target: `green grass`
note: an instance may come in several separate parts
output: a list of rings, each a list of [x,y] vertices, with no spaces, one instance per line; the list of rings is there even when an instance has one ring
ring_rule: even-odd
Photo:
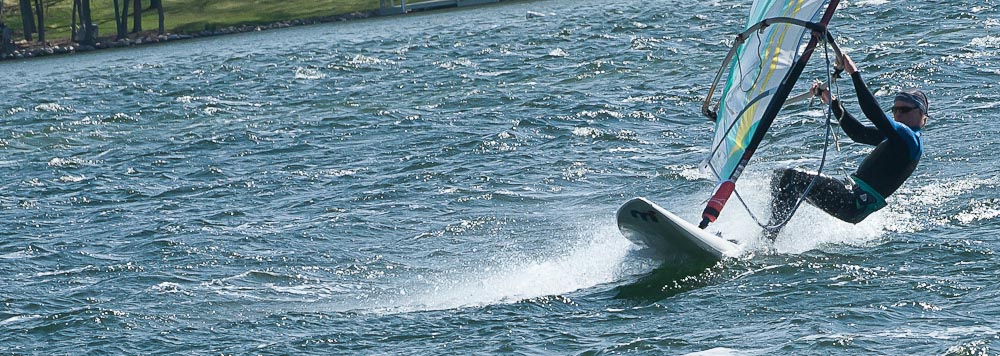
[[[238,25],[254,25],[272,23],[287,20],[315,18],[378,9],[379,0],[163,0],[165,15],[165,29],[171,33],[187,33]],[[45,19],[46,41],[69,39],[72,7],[73,0],[60,0],[47,9]],[[98,24],[101,37],[116,34],[116,27],[114,23],[114,6],[112,0],[91,0],[92,15],[94,22]],[[6,9],[3,20],[18,33],[18,38],[24,38],[20,34],[22,27],[20,14],[18,10],[18,0],[2,0]],[[143,12],[143,30],[155,30],[158,26],[158,18],[155,10]],[[131,15],[128,22],[131,31]],[[149,1],[143,1],[147,7]]]

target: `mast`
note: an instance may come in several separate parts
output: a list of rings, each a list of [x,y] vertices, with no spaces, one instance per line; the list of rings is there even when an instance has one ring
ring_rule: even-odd
[[[736,168],[725,181],[719,184],[702,214],[702,220],[698,226],[703,229],[716,220],[718,216],[735,189],[735,182],[739,177],[755,152],[789,95],[795,83],[798,79],[812,55],[819,41],[819,36],[811,36],[810,40],[803,52],[777,88],[771,100],[768,104],[758,124],[759,128],[755,131]],[[824,33],[838,5],[841,0],[831,0],[819,23],[807,23],[807,28],[814,31]]]

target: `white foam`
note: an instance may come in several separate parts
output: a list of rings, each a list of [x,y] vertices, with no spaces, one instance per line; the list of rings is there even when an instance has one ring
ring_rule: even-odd
[[[893,217],[884,223],[886,230],[898,232],[917,232],[936,226],[946,225],[955,222],[966,224],[981,220],[991,220],[999,215],[995,199],[976,200],[971,198],[970,193],[982,190],[992,190],[1000,181],[998,177],[984,178],[973,176],[966,176],[961,178],[938,181],[921,181],[919,186],[906,185],[889,199],[890,205],[885,210]],[[951,206],[962,206],[961,210],[955,212],[950,209]]]
[[[67,183],[74,183],[83,181],[87,179],[85,176],[81,175],[80,176],[66,175],[67,176],[62,176],[57,179],[58,182]]]
[[[11,317],[4,320],[0,321],[0,326],[4,326],[21,323],[33,320],[41,319],[44,317],[40,315],[16,315]]]
[[[877,6],[884,5],[889,3],[889,0],[860,0],[856,2],[853,4],[860,7],[869,6]]]
[[[981,37],[975,38],[970,41],[970,46],[975,47],[981,49],[987,49],[1000,48],[1000,38],[993,36],[987,36],[985,37]]]
[[[702,351],[685,354],[685,356],[730,356],[747,354],[747,353],[732,349],[728,348],[720,347]]]
[[[69,107],[65,106],[55,103],[43,103],[45,104],[40,104],[35,107],[35,110],[41,112],[68,112],[73,110]]]
[[[996,200],[972,200],[957,205],[966,207],[956,212],[949,212],[944,208],[968,198],[968,193],[998,184],[1000,178],[963,177],[958,179],[926,182],[915,180],[909,182],[888,199],[888,206],[855,225],[837,219],[804,202],[773,244],[774,251],[778,253],[795,254],[832,245],[866,246],[878,242],[887,232],[912,233],[955,222],[966,224],[1000,217],[1000,209]],[[733,239],[749,244],[748,252],[765,248],[770,244],[760,241],[761,229],[741,205],[734,195],[717,223],[710,228],[722,232],[727,239]],[[769,215],[767,206],[770,198],[769,176],[758,172],[754,174],[745,174],[737,189],[757,217],[765,222]]]
[[[763,231],[734,195],[729,201],[718,222],[712,225],[712,229],[721,232],[725,238],[738,241],[747,247],[746,252],[758,251],[772,247],[775,252],[785,254],[796,254],[820,248],[826,245],[854,245],[859,246],[868,245],[883,235],[884,227],[882,222],[885,211],[877,212],[861,223],[856,225],[844,222],[804,202],[772,244],[762,240]],[[737,190],[757,218],[762,223],[766,223],[769,217],[770,187],[770,176],[761,172],[744,174]]]
[[[577,127],[572,130],[572,133],[574,136],[583,137],[595,138],[601,136],[603,133],[599,129],[588,127]]]
[[[555,48],[548,53],[549,56],[556,57],[568,57],[569,55],[566,51],[560,48]]]
[[[619,279],[626,256],[633,247],[628,241],[621,237],[614,223],[586,224],[573,236],[559,236],[571,245],[565,249],[556,249],[540,257],[534,258],[519,256],[501,256],[469,270],[445,273],[416,281],[399,289],[397,295],[382,298],[370,309],[382,312],[400,312],[447,309],[517,302],[522,300],[546,296],[561,295]]]
[[[92,165],[96,162],[89,161],[79,158],[66,158],[54,157],[48,162],[48,166],[53,167],[60,167],[58,168],[67,167],[76,167],[88,165]]]
[[[313,80],[322,79],[326,77],[326,75],[315,68],[297,67],[295,71],[294,79]]]
[[[1000,336],[1000,331],[990,327],[984,326],[963,326],[961,327],[949,327],[941,329],[927,330],[900,329],[876,333],[875,336],[886,338],[911,339],[920,339],[957,340],[971,336],[984,338]]]

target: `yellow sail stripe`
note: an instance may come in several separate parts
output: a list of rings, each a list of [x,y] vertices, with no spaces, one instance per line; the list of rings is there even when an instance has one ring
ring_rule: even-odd
[[[780,44],[784,43],[786,35],[791,27],[789,24],[783,24],[779,33],[777,36],[771,36],[762,58],[768,58],[770,63],[762,81],[758,83],[756,95],[759,95],[769,88],[769,84],[778,65],[781,53],[782,53]],[[765,101],[758,101],[750,106],[738,120],[736,131],[737,133],[733,140],[734,145],[730,148],[729,155],[731,156],[735,153],[745,149],[745,144],[753,122],[760,107],[760,103]],[[789,17],[793,17],[801,10],[804,0],[789,0],[785,7],[785,11],[782,16]],[[771,48],[775,50],[771,54]]]

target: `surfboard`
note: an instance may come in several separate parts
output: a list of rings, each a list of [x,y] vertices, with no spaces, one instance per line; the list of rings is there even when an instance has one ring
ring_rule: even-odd
[[[697,227],[645,198],[639,197],[630,200],[621,206],[617,213],[617,222],[620,230],[625,237],[637,245],[648,247],[667,260],[678,263],[707,262],[716,262],[728,257],[737,257],[740,249],[738,245]]]

